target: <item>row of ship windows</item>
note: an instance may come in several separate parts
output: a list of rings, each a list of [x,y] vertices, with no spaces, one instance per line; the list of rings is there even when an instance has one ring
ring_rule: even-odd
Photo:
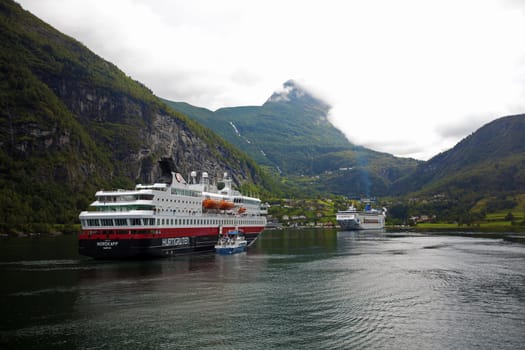
[[[165,202],[178,203],[186,204],[201,205],[201,202],[197,201],[184,200],[176,199],[178,200],[171,199],[157,198],[157,201]]]
[[[97,199],[100,202],[106,203],[109,202],[130,202],[138,200],[151,200],[155,197],[151,194],[141,194],[137,195],[126,195],[110,196],[106,195],[98,196]]]
[[[234,203],[238,203],[247,204],[256,205],[256,206],[260,204],[260,200],[256,200],[252,199],[242,198],[237,197],[235,198],[234,199]]]
[[[201,197],[202,195],[203,194],[199,191],[184,189],[175,188],[171,188],[171,192],[173,195],[186,196],[197,197]]]
[[[189,214],[194,215],[201,212],[200,207],[196,210],[193,208],[176,208],[172,209],[171,207],[166,208],[160,207],[156,208],[153,206],[146,206],[113,206],[97,207],[95,211],[106,212],[122,212],[134,210],[153,210],[159,213],[174,213],[172,214],[181,213],[185,213]]]
[[[171,209],[171,207],[165,208],[160,207],[155,209],[155,206],[147,206],[144,205],[140,206],[113,206],[97,207],[95,210],[105,212],[122,212],[134,210],[156,210],[157,212],[190,213],[196,213],[195,208],[183,208]]]
[[[165,212],[176,214],[174,213],[186,213],[194,215],[201,212],[200,210],[198,211],[186,208],[184,208],[172,209],[168,207],[169,208],[156,208],[156,212],[158,213],[162,212],[166,213]]]
[[[176,219],[156,219],[156,226],[171,225],[238,225],[261,224],[262,220],[252,219],[245,219],[241,220],[227,219],[223,220],[215,219],[183,219],[180,218]],[[155,226],[155,218],[131,218],[129,219],[86,219],[82,220],[82,225],[85,227],[112,226]]]

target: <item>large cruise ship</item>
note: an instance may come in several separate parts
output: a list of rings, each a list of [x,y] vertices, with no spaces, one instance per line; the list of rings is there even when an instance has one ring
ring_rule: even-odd
[[[232,179],[225,173],[222,182],[225,186],[219,190],[217,186],[211,182],[206,172],[199,174],[192,172],[189,184],[179,173],[171,172],[171,180],[150,185],[136,185],[134,190],[97,191],[95,200],[90,206],[89,210],[81,212],[79,216],[82,228],[79,237],[79,254],[86,256],[103,259],[111,259],[143,257],[165,257],[191,252],[213,250],[220,234],[233,230],[239,230],[243,232],[249,244],[253,243],[265,227],[267,210],[261,205],[260,199],[243,195],[232,188]]]
[[[352,204],[347,210],[339,211],[337,212],[336,219],[342,230],[355,230],[378,229],[384,228],[386,215],[386,209],[381,210],[373,209],[371,208],[370,204],[367,204],[365,210],[359,211]]]

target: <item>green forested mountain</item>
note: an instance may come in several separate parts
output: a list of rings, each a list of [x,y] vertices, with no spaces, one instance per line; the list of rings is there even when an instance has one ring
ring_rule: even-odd
[[[453,148],[434,157],[428,161],[419,165],[411,175],[400,180],[393,185],[393,193],[398,194],[413,193],[427,195],[443,195],[449,198],[459,198],[473,202],[484,197],[509,195],[521,193],[525,193],[525,115],[516,115],[497,119],[485,125],[461,141]]]
[[[324,153],[346,150],[351,146],[342,133],[328,121],[327,116],[330,106],[306,92],[293,81],[289,81],[284,84],[284,90],[280,93],[274,93],[263,106],[252,106],[225,108],[220,109],[215,112],[200,108],[194,107],[185,103],[172,103],[167,101],[172,107],[184,113],[207,126],[241,149],[245,150],[258,163],[274,167],[285,174],[294,173],[315,173],[313,166],[315,158]]]
[[[215,131],[231,143],[243,150],[259,163],[273,169],[275,173],[288,177],[306,176],[315,177],[315,181],[308,186],[313,190],[351,195],[385,195],[391,183],[415,169],[418,162],[412,159],[397,158],[388,154],[376,152],[350,143],[339,129],[334,127],[328,119],[329,105],[311,94],[295,82],[290,80],[284,84],[283,90],[275,93],[261,106],[254,106],[223,108],[214,112],[203,108],[195,107],[185,103],[166,101],[172,107]]]
[[[47,229],[50,223],[76,223],[79,210],[86,208],[97,189],[133,186],[134,182],[153,182],[160,173],[156,164],[161,157],[172,158],[178,171],[185,175],[192,170],[207,170],[211,175],[229,171],[238,185],[247,182],[263,184],[267,180],[253,161],[210,131],[179,113],[171,110],[144,86],[128,77],[114,65],[102,59],[75,40],[62,34],[26,11],[12,0],[0,0],[0,233],[11,230],[30,231]]]

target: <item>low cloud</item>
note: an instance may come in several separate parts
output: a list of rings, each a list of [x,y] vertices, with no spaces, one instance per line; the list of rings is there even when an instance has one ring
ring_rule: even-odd
[[[242,86],[250,87],[254,86],[261,81],[260,75],[251,70],[244,68],[237,68],[230,74],[230,78],[233,83],[238,84]]]
[[[437,134],[442,138],[449,139],[459,139],[463,138],[472,133],[478,129],[486,123],[501,116],[495,116],[491,114],[480,114],[482,115],[468,116],[461,119],[451,120],[444,123],[438,124],[434,129]]]

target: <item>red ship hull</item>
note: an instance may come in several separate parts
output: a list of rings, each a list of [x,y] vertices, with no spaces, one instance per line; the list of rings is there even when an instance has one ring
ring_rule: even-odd
[[[167,228],[137,229],[83,230],[78,237],[80,254],[86,256],[98,259],[114,259],[151,258],[168,257],[196,252],[213,251],[219,235],[219,229],[215,227],[200,227],[196,228]],[[253,243],[264,228],[263,226],[247,226],[238,228],[244,232],[249,245]],[[234,227],[222,227],[223,232],[236,229]]]

